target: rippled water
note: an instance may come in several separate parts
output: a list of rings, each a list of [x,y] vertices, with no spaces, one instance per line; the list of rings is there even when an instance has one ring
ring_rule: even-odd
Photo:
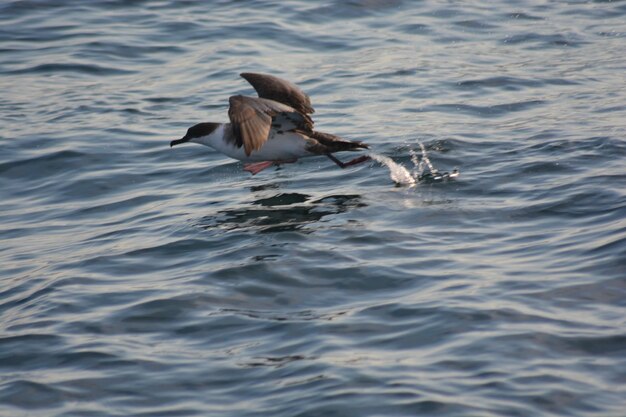
[[[626,405],[626,2],[548,1],[493,2],[344,0],[326,1],[132,1],[6,0],[0,4],[0,274],[0,415],[7,416],[565,416],[623,416]],[[372,150],[412,169],[411,152],[424,143],[433,164],[441,171],[461,170],[457,180],[420,182],[411,187],[395,186],[386,167],[374,162],[341,170],[325,158],[311,158],[251,177],[238,163],[197,145],[168,148],[168,143],[198,121],[225,121],[228,95],[253,91],[238,74],[243,71],[269,72],[297,82],[313,97],[318,129],[369,143]]]

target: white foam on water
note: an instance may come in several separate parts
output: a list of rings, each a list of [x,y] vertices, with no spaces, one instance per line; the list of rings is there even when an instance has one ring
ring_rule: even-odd
[[[392,180],[398,184],[407,185],[414,185],[416,181],[415,177],[401,164],[397,163],[390,158],[383,155],[378,154],[374,153],[370,153],[369,156],[376,161],[388,167],[390,172],[390,176]]]

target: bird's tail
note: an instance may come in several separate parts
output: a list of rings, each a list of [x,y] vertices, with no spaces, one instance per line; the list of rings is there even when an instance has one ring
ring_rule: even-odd
[[[357,151],[363,149],[369,149],[368,145],[359,141],[349,141],[338,136],[322,132],[313,131],[305,133],[310,137],[318,141],[326,150],[324,153],[331,153],[345,151]]]

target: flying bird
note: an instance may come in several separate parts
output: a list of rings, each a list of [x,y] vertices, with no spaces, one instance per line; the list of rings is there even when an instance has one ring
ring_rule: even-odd
[[[350,141],[335,135],[314,130],[314,123],[310,115],[314,112],[309,96],[292,82],[268,74],[250,73],[241,73],[241,77],[247,80],[258,93],[258,97],[236,95],[229,98],[229,123],[217,123],[209,122],[199,123],[189,128],[184,137],[170,142],[170,147],[187,142],[197,143],[208,146],[230,157],[244,162],[244,170],[254,175],[271,166],[295,162],[300,158],[322,155],[327,157],[342,168],[364,162],[370,159],[366,154],[343,163],[332,154],[338,152],[368,149],[368,145],[358,141]]]

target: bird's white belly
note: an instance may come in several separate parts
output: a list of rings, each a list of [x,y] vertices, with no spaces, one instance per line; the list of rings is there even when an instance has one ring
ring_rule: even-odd
[[[246,162],[277,161],[283,161],[296,159],[314,155],[306,149],[308,137],[295,132],[286,132],[279,134],[272,130],[270,137],[260,149],[251,152],[249,156],[245,154],[244,146],[239,148],[227,142],[222,142],[218,144],[211,144],[216,150],[223,153],[232,158]]]

